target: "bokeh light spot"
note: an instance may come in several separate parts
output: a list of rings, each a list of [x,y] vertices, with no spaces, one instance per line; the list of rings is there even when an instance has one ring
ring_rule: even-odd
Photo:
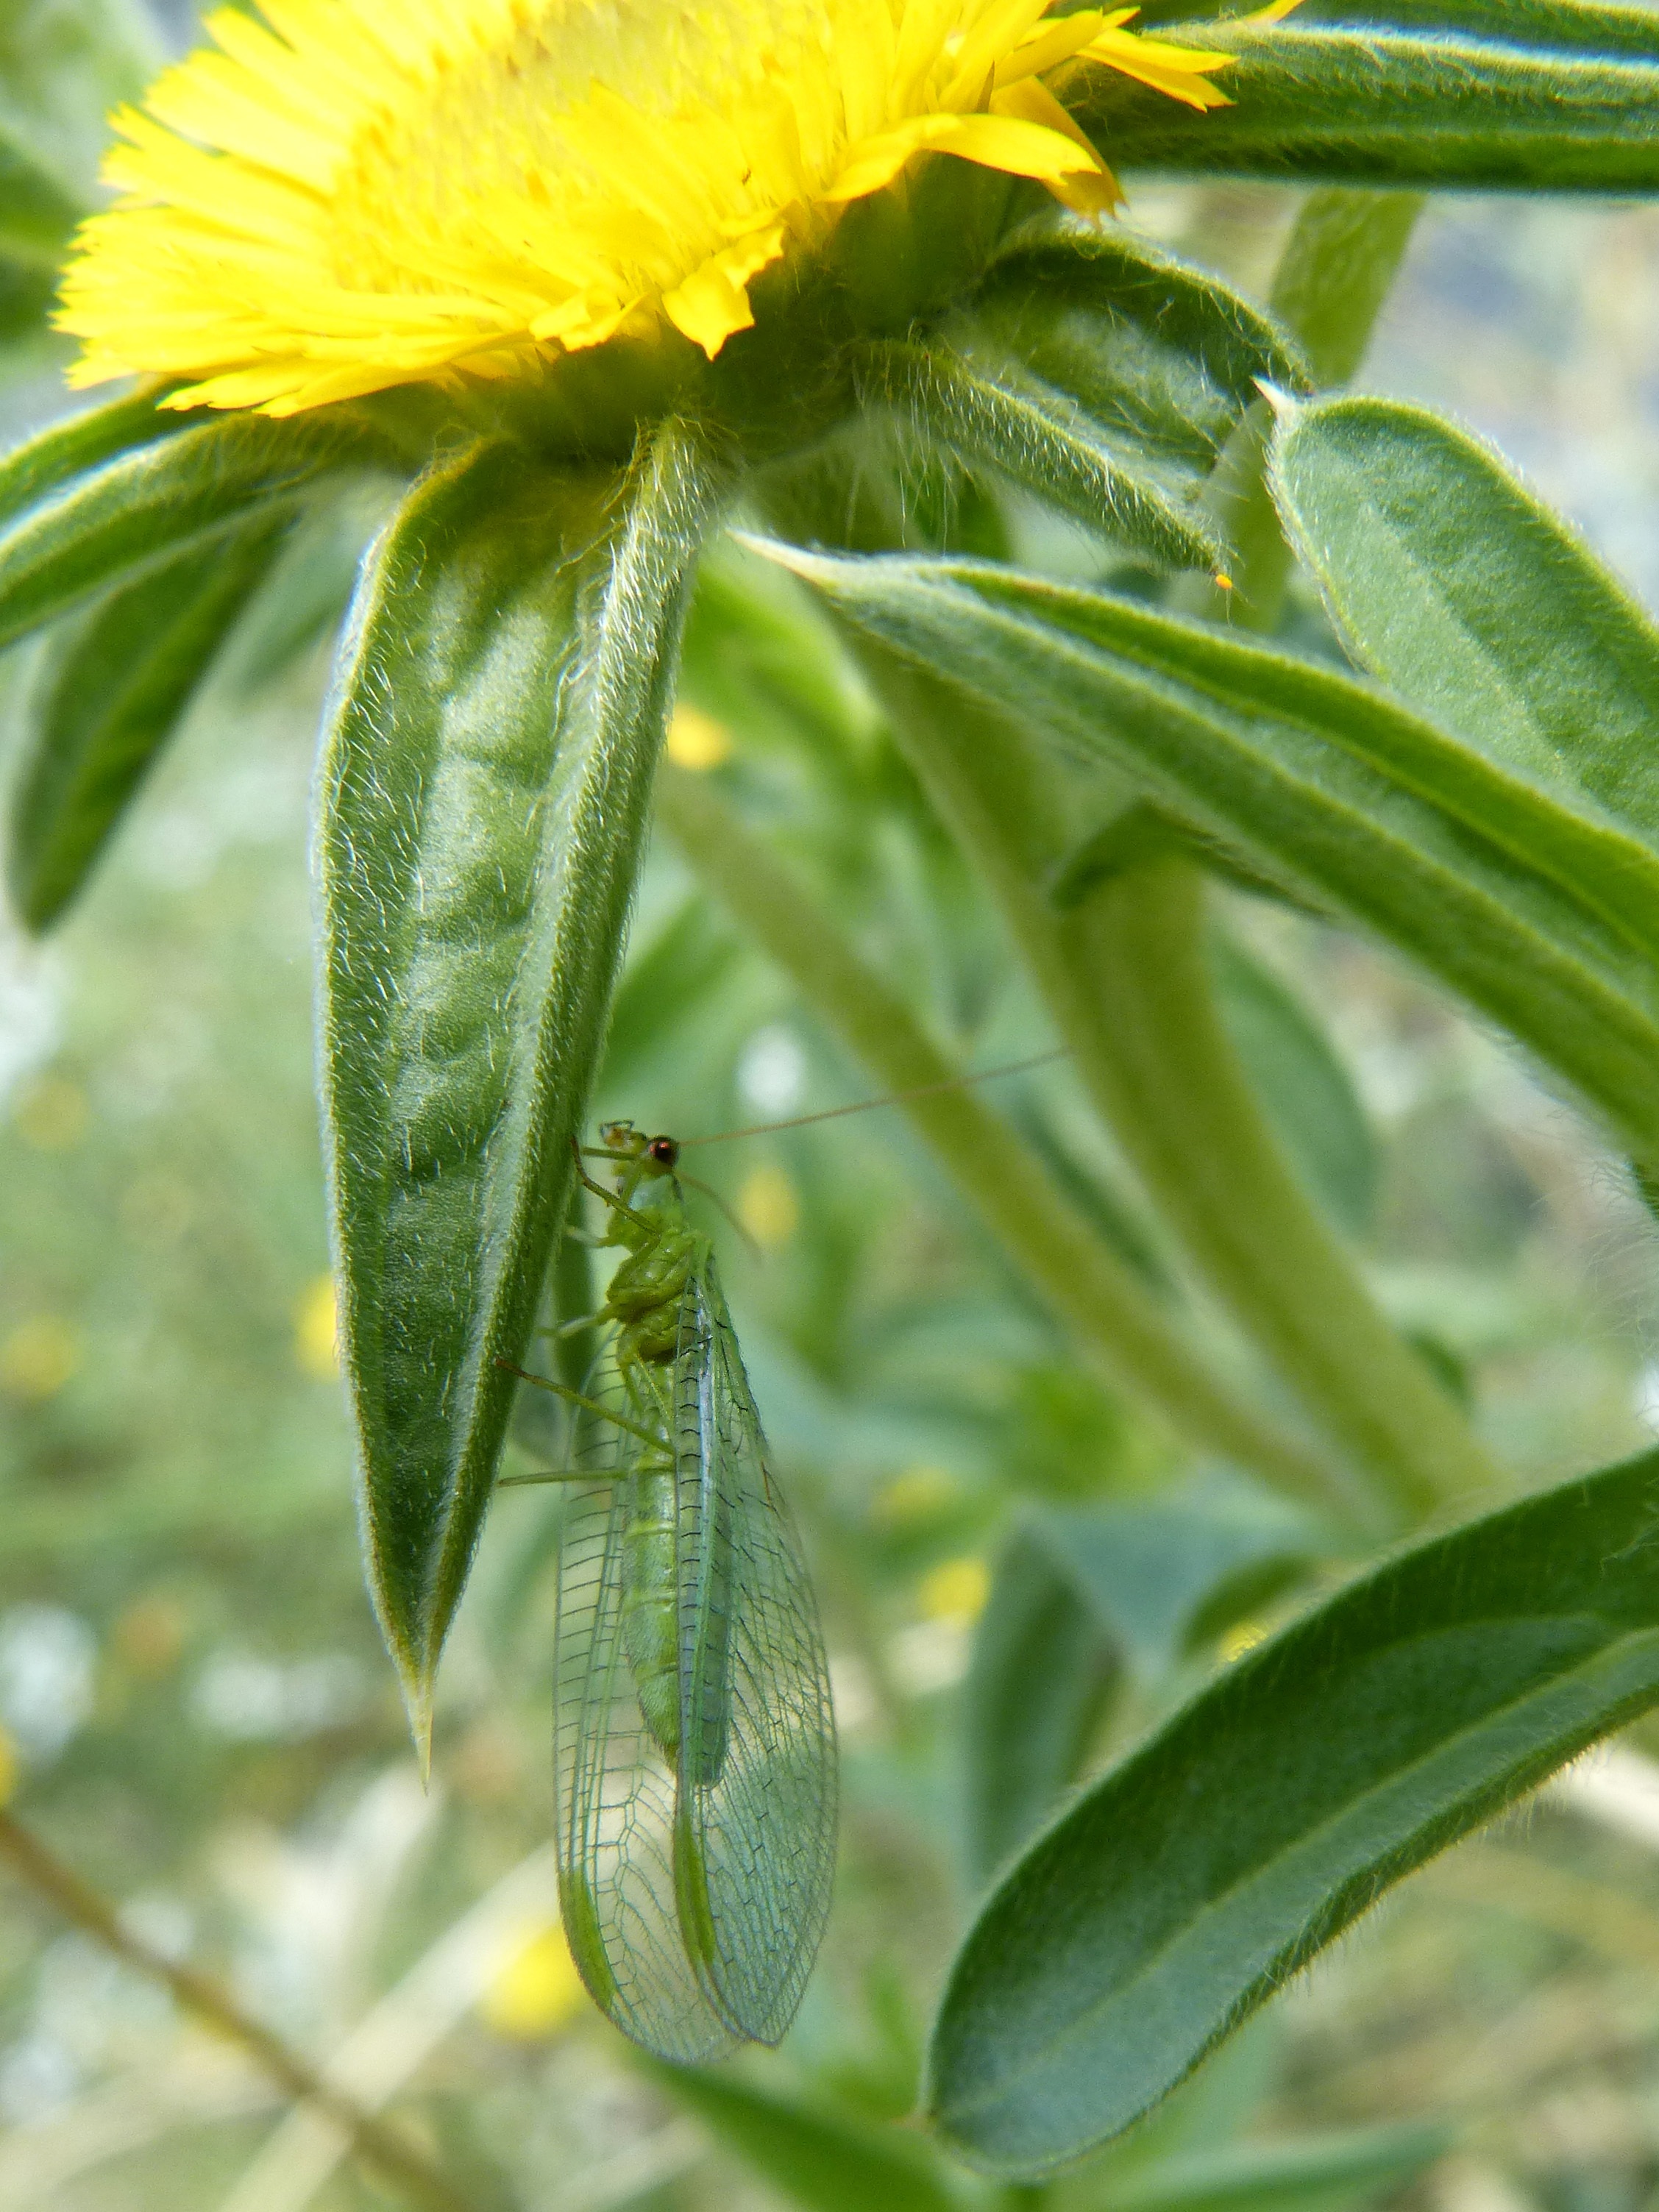
[[[62,1316],[43,1313],[15,1327],[0,1342],[0,1390],[26,1403],[42,1403],[54,1396],[67,1383],[80,1366],[80,1351],[76,1331]]]
[[[33,1148],[44,1151],[68,1150],[78,1144],[85,1135],[91,1115],[87,1094],[80,1085],[63,1076],[46,1074],[22,1086],[13,1105],[13,1121],[21,1139]]]
[[[667,732],[666,750],[672,763],[691,771],[706,771],[723,764],[731,756],[734,743],[728,728],[713,717],[687,702],[676,706]]]
[[[736,1212],[740,1224],[764,1251],[777,1250],[787,1243],[800,1224],[800,1209],[793,1182],[781,1167],[768,1164],[756,1167],[743,1183],[736,1201]]]
[[[969,1626],[979,1618],[989,1596],[990,1572],[983,1559],[969,1555],[944,1561],[934,1566],[922,1578],[918,1587],[918,1604],[924,1619]]]
[[[513,1951],[481,1998],[479,2010],[486,2025],[498,2035],[517,2040],[537,2040],[553,2033],[579,2010],[583,1998],[582,1987],[561,1924],[554,1922],[536,1929]]]
[[[296,1300],[294,1311],[295,1357],[302,1371],[320,1380],[332,1380],[339,1376],[339,1364],[337,1291],[331,1275],[316,1277]]]

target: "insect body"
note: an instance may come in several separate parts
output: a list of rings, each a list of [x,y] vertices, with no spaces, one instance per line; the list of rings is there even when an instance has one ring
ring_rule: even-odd
[[[615,1122],[602,1128],[603,1155],[616,1169],[615,1191],[582,1174],[608,1209],[607,1243],[626,1247],[597,1320],[614,1325],[610,1348],[586,1392],[558,1391],[577,1405],[575,1492],[562,1537],[556,1664],[556,1765],[561,1900],[572,1953],[593,1998],[634,2040],[672,2060],[705,2059],[744,2039],[775,2044],[797,2010],[826,1917],[836,1835],[836,1751],[825,1661],[813,1596],[790,1517],[769,1468],[764,1441],[707,1238],[686,1218],[674,1142]]]

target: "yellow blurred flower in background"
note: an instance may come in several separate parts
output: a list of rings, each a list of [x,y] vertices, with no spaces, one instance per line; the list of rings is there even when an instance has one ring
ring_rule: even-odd
[[[580,2008],[586,1996],[561,1924],[553,1921],[529,1934],[511,1953],[480,2000],[479,2012],[486,2025],[495,2033],[514,2040],[537,2040],[553,2033]]]
[[[733,750],[732,733],[721,721],[684,702],[676,705],[666,731],[665,749],[669,758],[678,766],[692,771],[704,771],[723,765]]]
[[[76,1373],[81,1363],[77,1335],[70,1323],[60,1316],[47,1314],[33,1316],[11,1329],[0,1342],[0,1390],[25,1403],[41,1403],[55,1395]]]
[[[984,1559],[977,1556],[965,1556],[940,1562],[923,1577],[918,1587],[918,1607],[924,1619],[970,1628],[983,1611],[990,1592],[990,1571]]]
[[[790,1241],[800,1224],[800,1206],[794,1184],[783,1169],[773,1164],[762,1164],[750,1171],[738,1191],[735,1210],[738,1222],[764,1252],[780,1249]]]
[[[323,1380],[333,1379],[340,1373],[337,1291],[332,1275],[325,1274],[313,1279],[296,1300],[294,1310],[295,1357],[302,1371]]]

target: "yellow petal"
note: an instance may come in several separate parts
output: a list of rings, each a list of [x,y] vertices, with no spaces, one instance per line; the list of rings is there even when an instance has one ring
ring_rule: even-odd
[[[1028,79],[995,94],[993,112],[1012,114],[1067,137],[1088,157],[1091,167],[1047,180],[1049,191],[1065,206],[1091,219],[1110,215],[1125,202],[1115,175],[1076,121],[1049,90],[1036,79]]]
[[[751,278],[787,251],[814,251],[847,204],[894,183],[912,157],[933,150],[1041,181],[1068,205],[1097,216],[1116,204],[1116,188],[1103,161],[1039,78],[1083,57],[1200,110],[1226,100],[1207,80],[1228,58],[1133,34],[1129,8],[1054,13],[1054,0],[686,0],[620,7],[612,0],[260,0],[259,10],[222,9],[206,24],[211,44],[161,73],[140,113],[122,112],[106,173],[121,198],[82,228],[63,289],[59,325],[83,341],[76,385],[137,373],[184,383],[179,403],[290,411],[411,380],[542,375],[550,349],[581,349],[672,325],[711,355],[752,320]],[[1279,21],[1291,0],[1273,0],[1252,21]]]
[[[713,358],[730,335],[752,325],[754,317],[745,287],[750,279],[783,252],[785,233],[780,223],[708,260],[682,284],[663,296],[663,310],[679,330]]]

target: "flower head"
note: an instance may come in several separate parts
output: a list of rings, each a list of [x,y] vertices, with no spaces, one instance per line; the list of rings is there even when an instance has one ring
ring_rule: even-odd
[[[1050,0],[259,0],[265,22],[227,8],[207,25],[214,42],[161,76],[142,111],[123,111],[106,175],[122,197],[85,226],[64,285],[61,325],[85,341],[76,383],[140,372],[191,380],[168,404],[295,411],[454,370],[514,375],[541,357],[670,323],[712,357],[753,319],[749,283],[793,247],[824,235],[847,204],[884,189],[920,153],[945,154],[1040,182],[1073,209],[1100,213],[1117,198],[1109,170],[1044,81],[1064,64],[1100,64],[1200,110],[1225,102],[1210,79],[1228,58],[1127,30],[1134,8],[1052,15]]]

